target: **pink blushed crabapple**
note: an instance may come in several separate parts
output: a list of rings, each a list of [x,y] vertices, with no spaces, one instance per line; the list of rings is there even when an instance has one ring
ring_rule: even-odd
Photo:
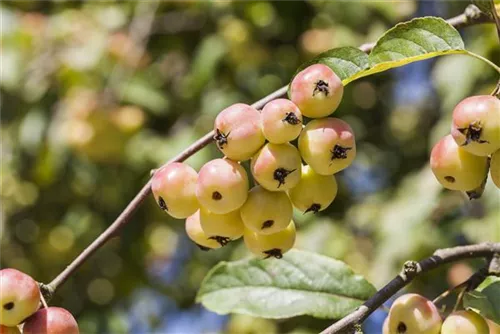
[[[277,144],[267,143],[251,160],[251,172],[255,180],[264,188],[270,191],[285,191],[292,188],[297,185],[300,180],[301,170],[301,158],[299,152],[296,147],[289,143],[281,144]]]
[[[215,120],[214,129],[215,134],[214,139],[217,146],[227,158],[237,161],[242,161],[250,159],[265,143],[265,139],[262,132],[261,121],[261,114],[254,108],[246,104],[238,103],[225,109],[219,113]]]
[[[490,175],[493,182],[496,186],[496,187],[500,189],[500,150],[499,150],[492,154],[490,164]]]
[[[282,258],[283,254],[290,250],[294,246],[296,235],[296,231],[294,222],[290,221],[289,225],[284,229],[278,232],[271,234],[262,234],[254,232],[252,230],[245,228],[244,235],[244,242],[247,248],[254,254],[262,258],[270,258],[268,257]]]
[[[206,163],[200,170],[198,176],[198,181],[196,187],[196,196],[201,206],[217,214],[224,214],[239,209],[245,202],[247,198],[249,187],[249,182],[247,174],[244,168],[237,162],[227,159],[215,159]]]
[[[40,301],[40,291],[38,283],[28,275],[17,270],[9,268],[0,270],[0,324],[8,327],[12,327],[17,325],[32,314],[38,309]]]
[[[469,97],[461,101],[454,109],[451,133],[458,145],[468,152],[480,156],[487,156],[500,149],[500,100],[494,96],[486,95]]]
[[[302,130],[302,115],[298,107],[292,102],[286,99],[276,99],[266,104],[261,112],[262,126],[262,130],[265,137],[269,142],[277,144],[283,144],[297,138]]]
[[[298,145],[301,155],[304,160],[317,174],[324,175],[331,175],[340,171],[348,167],[352,162],[356,155],[356,146],[354,133],[349,124],[337,118],[324,118],[310,121],[305,127],[299,137]]]
[[[451,190],[470,191],[479,187],[486,177],[488,165],[487,157],[476,156],[466,151],[456,143],[451,135],[447,135],[440,140],[432,149],[430,157],[430,166],[437,180],[446,188]]]
[[[196,194],[196,187],[198,176],[197,172],[190,166],[184,163],[174,162],[163,167],[156,171],[152,179],[152,191],[156,201],[162,210],[166,211],[170,215],[175,218],[186,218],[196,212],[199,206]]]
[[[242,220],[246,228],[261,234],[270,234],[278,232],[286,228],[289,224],[292,218],[293,212],[293,208],[289,198],[285,192],[281,192],[269,191],[260,186],[255,186],[250,191],[247,200],[240,210]]]
[[[486,321],[482,316],[475,312],[471,311],[462,310],[451,313],[444,321],[441,328],[441,334],[489,334],[489,329],[488,325]]]
[[[209,237],[203,230],[201,226],[200,217],[200,212],[199,210],[185,220],[185,229],[188,236],[201,250],[206,251],[213,249],[216,249],[222,247],[222,245],[214,239]]]
[[[62,308],[56,307],[50,307],[46,308],[43,308],[39,310],[29,318],[26,321],[23,327],[23,334],[79,334],[78,324],[70,312]]]
[[[208,238],[217,241],[221,246],[225,246],[229,242],[240,238],[243,234],[244,226],[241,218],[239,209],[223,214],[216,214],[202,207],[199,210],[201,229],[202,228]]]
[[[431,301],[420,295],[412,293],[400,296],[395,300],[390,309],[387,322],[387,334],[439,334],[442,322],[439,312],[436,307]]]
[[[296,104],[304,116],[312,118],[319,118],[328,116],[336,110],[342,100],[343,92],[343,85],[340,79],[328,66],[321,64],[316,64],[308,67],[297,74],[293,79],[290,85],[290,98],[292,102]]]
[[[304,165],[302,168],[301,180],[296,186],[288,191],[289,196],[292,203],[296,208],[304,213],[311,212],[316,213],[324,210],[332,203],[336,196],[338,188],[336,180],[333,175],[322,175],[315,173],[313,169],[308,165]]]

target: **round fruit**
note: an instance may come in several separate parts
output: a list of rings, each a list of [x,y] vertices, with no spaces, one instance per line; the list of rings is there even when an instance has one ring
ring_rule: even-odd
[[[310,212],[316,213],[325,210],[333,201],[337,194],[337,183],[335,177],[332,175],[321,175],[316,173],[309,165],[303,165],[302,170],[301,179],[297,186],[292,189],[288,192],[291,200],[294,206],[301,211],[305,213]]]
[[[200,214],[199,209],[191,216],[186,219],[185,226],[186,232],[189,238],[202,250],[207,251],[211,249],[216,249],[221,247],[221,244],[214,239],[206,235],[201,226],[200,219]]]
[[[241,219],[240,212],[238,209],[225,214],[216,214],[204,208],[200,208],[200,221],[201,227],[205,233],[209,238],[217,241],[221,246],[225,246],[230,241],[240,238],[243,234],[244,225]]]
[[[343,85],[340,79],[328,66],[321,64],[316,64],[308,67],[297,74],[292,81],[290,87],[290,98],[298,107],[301,111],[303,115],[312,118],[326,117],[335,111],[339,105],[341,101],[343,93]]]
[[[214,130],[215,134],[214,138],[219,149],[230,159],[242,161],[250,158],[264,145],[265,139],[261,127],[261,117],[259,112],[254,108],[245,104],[237,103],[221,111],[215,120]]]
[[[490,164],[490,172],[491,178],[496,187],[500,189],[500,150],[499,150],[492,154]]]
[[[17,325],[32,314],[38,309],[40,301],[40,291],[39,286],[35,280],[29,276],[17,270],[8,268],[0,270],[0,303],[1,307],[0,312],[0,325],[12,327]]]
[[[486,321],[488,325],[489,329],[489,334],[500,334],[500,325],[496,323],[491,320],[485,318]]]
[[[247,248],[253,253],[258,256],[266,258],[272,257],[279,258],[294,246],[296,234],[295,225],[293,221],[291,221],[286,229],[280,231],[275,233],[266,235],[253,232],[252,230],[245,228],[244,235],[244,241]]]
[[[206,163],[200,170],[196,187],[196,195],[199,202],[202,206],[211,211],[218,214],[224,214],[239,209],[245,202],[247,198],[249,187],[249,183],[247,174],[244,168],[238,163],[228,159],[216,159]]]
[[[79,332],[78,324],[70,312],[62,308],[56,307],[49,307],[47,308],[43,308],[39,310],[29,318],[28,318],[23,327],[23,334],[78,334]]]
[[[294,187],[300,181],[301,167],[301,158],[297,149],[292,145],[288,143],[284,144],[276,144],[268,143],[251,159],[251,172],[257,182],[266,189],[272,191],[285,191]]]
[[[444,321],[441,328],[441,334],[460,334],[464,333],[471,334],[489,334],[489,328],[487,323],[483,317],[475,312],[462,310],[451,313]]]
[[[292,218],[293,212],[293,208],[289,198],[285,192],[279,192],[269,191],[260,186],[255,186],[250,191],[247,200],[240,210],[242,220],[246,228],[261,234],[270,234],[278,232],[286,228],[289,224]]]
[[[388,323],[389,318],[387,317],[386,317],[383,323],[382,332],[384,334],[389,334],[389,330]]]
[[[455,108],[453,112],[453,120],[451,133],[456,142],[467,151],[475,155],[486,156],[500,149],[500,100],[494,96],[486,95],[481,96],[475,96],[469,97],[461,101]]]
[[[196,187],[198,175],[194,169],[188,165],[183,163],[173,162],[159,169],[154,175],[152,179],[152,191],[155,198],[161,209],[165,211],[175,218],[186,218],[194,213],[198,209],[199,205],[196,196]]]
[[[296,139],[299,135],[302,129],[302,115],[298,107],[292,102],[286,99],[278,99],[270,102],[265,105],[261,112],[262,122],[262,130],[265,137],[269,142],[277,144],[282,144]]]
[[[434,304],[424,297],[417,294],[406,294],[397,298],[391,306],[388,318],[388,333],[393,334],[439,334],[442,321],[439,312]]]
[[[311,121],[306,126],[299,137],[299,147],[300,153],[307,164],[317,173],[323,175],[330,175],[338,172],[344,169],[350,165],[356,156],[356,152],[355,137],[352,128],[345,122],[337,118],[325,118]]]
[[[438,142],[431,151],[430,162],[431,168],[436,178],[445,188],[453,190],[468,191],[472,190],[480,186],[487,174],[487,157],[482,157],[476,156],[464,150],[456,144],[451,135],[447,135]]]
[[[18,327],[9,327],[1,325],[0,326],[0,334],[21,334],[20,329],[19,331]]]

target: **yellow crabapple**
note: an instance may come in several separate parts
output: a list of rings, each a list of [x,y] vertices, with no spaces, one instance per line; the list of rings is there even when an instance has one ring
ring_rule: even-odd
[[[436,307],[431,301],[420,295],[412,293],[399,296],[392,305],[389,312],[387,326],[389,334],[439,334],[442,322],[439,312]]]
[[[302,115],[298,107],[292,102],[286,99],[276,99],[266,104],[261,112],[263,134],[269,142],[277,144],[283,144],[297,138],[302,130]]]
[[[295,225],[292,220],[285,229],[272,234],[263,234],[257,233],[247,228],[244,231],[244,241],[247,248],[254,254],[260,257],[265,258],[274,257],[279,259],[288,251],[292,248],[295,242],[296,234]]]
[[[441,334],[489,334],[489,329],[488,325],[486,321],[482,316],[477,313],[473,311],[467,310],[461,310],[452,313],[445,319],[442,325],[441,330]]]
[[[209,238],[217,241],[222,246],[233,240],[240,238],[243,234],[244,225],[241,218],[239,209],[223,214],[216,214],[202,207],[199,212],[201,228]]]
[[[208,236],[203,230],[201,226],[200,217],[200,212],[199,210],[185,220],[185,229],[188,236],[201,250],[207,251],[211,249],[216,249],[221,247],[221,244],[214,239]]]
[[[500,150],[499,150],[492,154],[490,164],[490,175],[493,182],[496,186],[496,187],[500,189]]]

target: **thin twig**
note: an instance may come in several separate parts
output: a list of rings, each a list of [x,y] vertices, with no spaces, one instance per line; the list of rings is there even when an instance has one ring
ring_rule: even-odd
[[[379,290],[372,297],[356,310],[325,329],[321,334],[346,333],[353,333],[356,325],[360,324],[381,305],[400,290],[407,285],[416,277],[426,272],[448,263],[468,258],[487,258],[491,257],[496,253],[500,253],[500,243],[480,243],[482,244],[471,245],[437,250],[432,256],[419,262],[410,261],[406,263],[401,273]]]
[[[47,285],[42,285],[51,293],[55,292],[68,278],[72,273],[84,263],[87,258],[88,258],[121,230],[130,220],[133,214],[150,193],[151,189],[151,179],[146,184],[132,200],[123,211],[109,227],[104,231],[70,264],[51,282]],[[190,146],[178,155],[166,163],[167,164],[174,162],[180,162],[185,160],[200,150],[213,141],[214,132],[211,131]],[[484,23],[492,21],[488,18],[481,15],[477,15],[473,17],[465,13],[448,20],[449,23],[457,27],[461,27]],[[260,109],[267,103],[275,99],[286,95],[288,85],[286,85],[251,105],[256,109]],[[369,53],[373,48],[376,43],[369,43],[361,46],[362,51]]]

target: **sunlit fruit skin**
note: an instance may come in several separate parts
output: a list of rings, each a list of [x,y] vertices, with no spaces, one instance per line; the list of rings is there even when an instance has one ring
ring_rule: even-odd
[[[385,334],[389,334],[389,329],[388,325],[389,319],[390,318],[386,317],[383,323],[382,329],[382,333]]]
[[[199,210],[185,220],[185,229],[188,236],[201,250],[207,251],[211,249],[217,249],[223,246],[213,238],[209,237],[203,230],[201,226],[200,218],[200,214]]]
[[[159,169],[154,175],[152,179],[152,191],[156,201],[162,210],[166,211],[170,215],[176,219],[186,218],[196,212],[199,206],[196,194],[196,187],[198,176],[197,172],[190,166],[184,163],[173,162]]]
[[[465,150],[475,155],[483,156],[487,156],[500,149],[500,100],[494,96],[486,95],[481,96],[475,96],[469,97],[461,101],[454,109],[451,133],[456,142]]]
[[[258,233],[265,234],[270,234],[278,232],[286,228],[292,219],[293,212],[293,208],[289,198],[285,192],[281,192],[269,191],[260,186],[255,186],[250,191],[247,200],[240,210],[242,220],[246,228]]]
[[[298,149],[289,143],[281,144],[276,144],[268,143],[251,159],[251,171],[254,178],[261,186],[270,191],[285,191],[292,188],[297,185],[300,180],[301,170],[301,159]]]
[[[487,323],[485,319],[480,315],[475,312],[471,311],[462,310],[451,313],[444,321],[441,328],[441,334],[460,334],[464,333],[471,334],[489,334],[489,328]]]
[[[343,92],[343,85],[340,79],[328,66],[321,64],[316,64],[308,67],[297,74],[292,81],[290,87],[290,98],[292,102],[296,104],[301,111],[303,115],[312,118],[319,118],[328,116],[336,110],[342,100]]]
[[[9,327],[1,325],[0,326],[0,334],[21,334],[20,329],[19,331],[18,327]]]
[[[217,241],[223,246],[233,240],[240,238],[243,234],[244,226],[240,214],[240,210],[235,210],[225,214],[216,214],[202,207],[200,210],[200,219],[201,227],[207,236]]]
[[[488,325],[489,329],[489,334],[500,334],[500,325],[496,324],[494,321],[485,318],[486,321]]]
[[[237,103],[221,111],[215,120],[214,130],[215,134],[214,138],[219,149],[223,152],[225,156],[233,160],[242,161],[250,159],[265,143],[265,139],[262,130],[260,113],[254,108],[245,104]]]
[[[227,159],[216,159],[208,162],[199,170],[198,181],[196,187],[196,195],[200,205],[213,212],[219,214],[227,213],[238,209],[244,204],[247,198],[249,187],[249,183],[247,174],[244,168],[237,162]]]
[[[276,99],[266,104],[261,112],[262,124],[262,130],[265,137],[269,142],[277,144],[282,144],[296,139],[299,135],[302,129],[302,115],[298,107],[292,102],[286,99]]]
[[[7,268],[0,270],[0,324],[9,327],[13,327],[17,325],[32,314],[38,309],[40,301],[40,291],[39,286],[35,280],[28,275],[14,269]]]
[[[348,167],[352,162],[356,155],[356,149],[355,136],[351,127],[345,122],[337,118],[324,118],[310,121],[305,127],[299,137],[298,146],[303,159],[315,172],[321,175],[331,175],[340,171]]]
[[[492,154],[490,164],[490,175],[493,182],[496,186],[496,187],[500,189],[500,150],[499,150]]]
[[[334,200],[337,194],[338,187],[334,175],[323,175],[317,174],[309,165],[304,165],[302,168],[301,180],[297,185],[288,192],[292,204],[299,210],[305,213],[310,212],[316,213],[325,210]]]
[[[486,157],[476,156],[466,151],[462,148],[458,146],[451,135],[447,135],[440,140],[432,149],[430,157],[430,166],[437,180],[446,188],[451,190],[468,191],[475,189],[481,185],[487,174],[488,162]]]
[[[78,325],[74,317],[67,310],[57,307],[49,307],[47,308],[43,308],[39,310],[29,318],[28,318],[23,327],[23,334],[79,334],[79,330]]]
[[[280,231],[272,234],[262,234],[254,232],[252,230],[245,228],[244,233],[244,241],[247,248],[254,254],[262,258],[268,258],[270,257],[281,258],[283,254],[290,250],[294,246],[296,235],[295,225],[293,221],[291,221],[286,229]]]
[[[439,312],[434,304],[423,296],[411,293],[403,295],[397,298],[391,306],[388,318],[388,334],[439,334],[442,322]]]

